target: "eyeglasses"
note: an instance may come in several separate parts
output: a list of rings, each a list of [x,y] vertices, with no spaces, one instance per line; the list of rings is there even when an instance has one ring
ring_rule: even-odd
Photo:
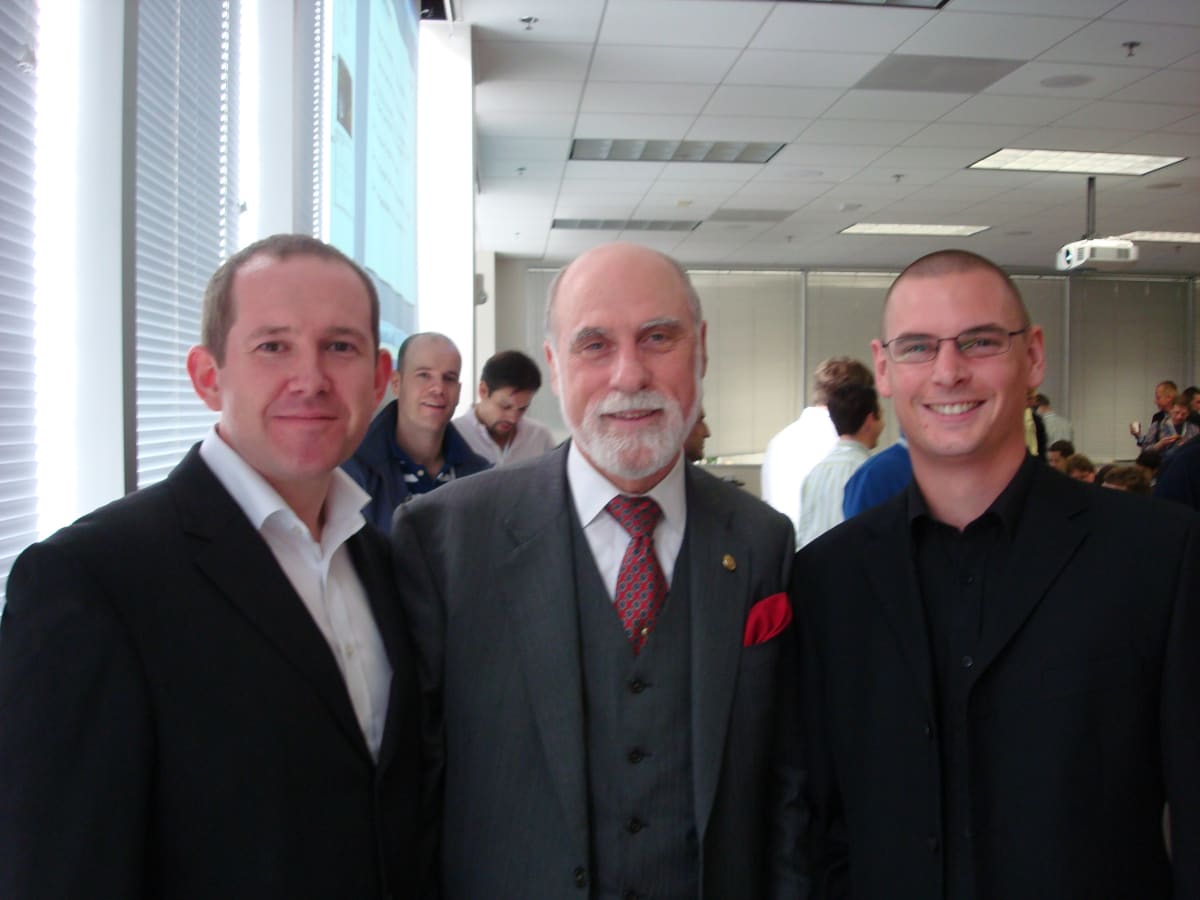
[[[1007,331],[1001,328],[985,327],[970,329],[952,337],[937,337],[930,335],[902,335],[882,344],[892,362],[904,364],[915,364],[933,361],[937,356],[941,343],[948,341],[954,342],[959,352],[966,358],[974,359],[998,356],[1008,352],[1012,345],[1012,338],[1029,330],[1029,325],[1017,330]]]

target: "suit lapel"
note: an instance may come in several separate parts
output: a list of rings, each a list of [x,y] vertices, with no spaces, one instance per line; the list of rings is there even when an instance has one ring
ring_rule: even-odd
[[[873,522],[864,555],[873,562],[867,569],[867,578],[905,657],[916,687],[928,710],[932,715],[934,694],[930,666],[930,651],[923,604],[920,596],[912,550],[911,530],[906,514],[906,491],[887,506],[888,515]]]
[[[566,482],[566,446],[547,455],[544,465],[537,468],[529,490],[521,491],[506,523],[509,550],[496,572],[502,600],[506,603],[513,626],[532,711],[544,749],[546,762],[581,858],[588,856],[588,817],[585,733],[578,614],[572,552],[573,504]]]
[[[1081,515],[1086,509],[1086,492],[1067,480],[1039,466],[1035,471],[1013,541],[1009,565],[997,591],[988,598],[996,607],[988,612],[992,620],[982,637],[979,650],[976,654],[975,680],[978,680],[1040,603],[1050,586],[1088,534]]]
[[[701,844],[708,824],[720,774],[742,646],[744,623],[749,603],[761,598],[749,597],[748,571],[751,554],[745,542],[736,533],[733,513],[710,491],[710,485],[687,468],[687,524],[685,538],[690,556],[691,672],[692,748],[695,813]],[[722,563],[725,555],[748,562],[729,572]]]
[[[180,520],[191,541],[195,565],[219,591],[301,675],[319,697],[347,739],[364,753],[368,751],[342,676],[327,642],[260,535],[253,529],[240,508],[201,459],[196,446],[169,476],[169,483],[177,502]]]

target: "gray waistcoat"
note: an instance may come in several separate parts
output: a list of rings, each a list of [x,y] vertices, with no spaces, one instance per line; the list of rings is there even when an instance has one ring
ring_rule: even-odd
[[[691,658],[687,535],[675,567],[672,587],[666,605],[641,653],[635,657],[598,572],[581,529],[576,524],[574,545],[576,593],[580,622],[588,763],[593,896],[602,899],[631,896],[682,900],[699,896],[699,855],[693,803],[693,777],[691,759],[690,662]]]

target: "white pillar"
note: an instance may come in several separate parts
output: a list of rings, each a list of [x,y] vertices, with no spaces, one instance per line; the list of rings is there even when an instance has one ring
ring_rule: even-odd
[[[477,378],[473,364],[475,357],[473,72],[471,58],[471,28],[463,23],[420,22],[419,36],[417,139],[417,243],[418,323],[420,330],[445,333],[458,347],[463,357],[463,396],[460,409],[471,403]]]

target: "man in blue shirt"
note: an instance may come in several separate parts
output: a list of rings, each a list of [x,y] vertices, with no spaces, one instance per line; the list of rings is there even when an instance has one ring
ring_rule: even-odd
[[[363,514],[382,532],[390,532],[394,509],[415,495],[428,492],[458,477],[474,474],[491,467],[487,460],[475,453],[450,423],[460,396],[461,355],[451,340],[440,333],[427,332],[410,335],[399,348],[390,386],[396,398],[377,415],[359,448],[343,467],[373,498]]]

